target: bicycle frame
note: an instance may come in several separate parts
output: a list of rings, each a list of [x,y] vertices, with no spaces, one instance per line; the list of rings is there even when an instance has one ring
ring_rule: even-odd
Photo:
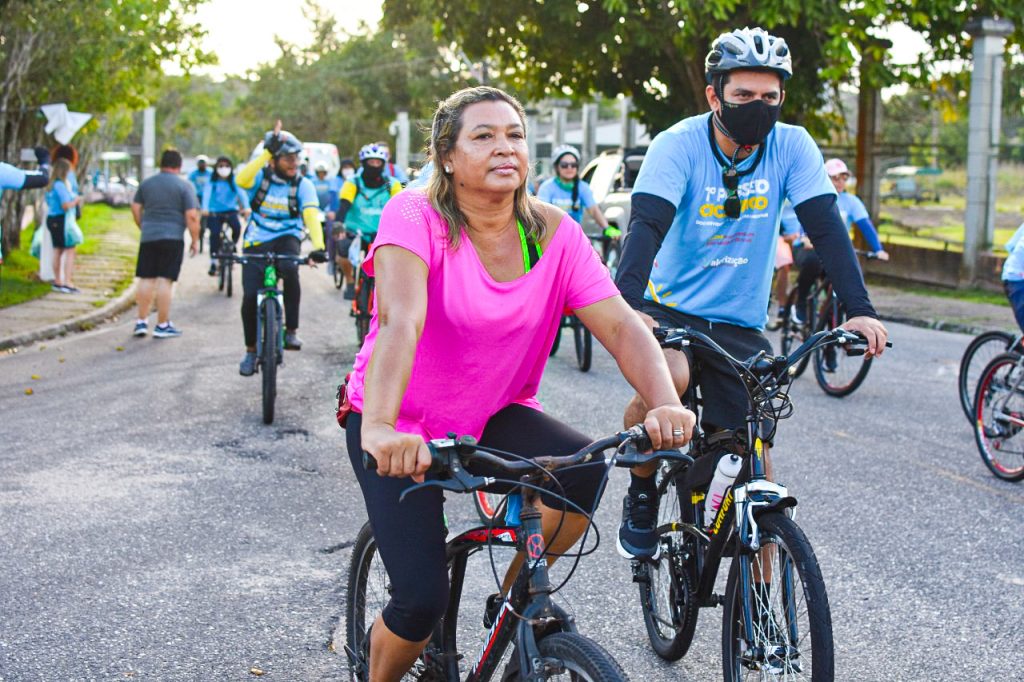
[[[1021,384],[1024,383],[1024,355],[1018,355],[1017,362],[1015,368],[1017,370],[1014,383],[1011,385],[1007,385],[1006,390],[1000,392],[992,405],[992,411],[996,420],[1006,422],[1017,427],[1024,427],[1024,420],[1015,417],[1007,412],[1005,409],[1006,404],[1013,395],[1024,393],[1021,388]]]
[[[267,262],[264,271],[264,286],[257,293],[257,347],[256,352],[257,362],[262,363],[263,351],[263,337],[262,330],[265,323],[264,318],[263,302],[269,297],[277,308],[279,319],[283,313],[280,301],[281,293],[277,286],[278,276],[276,267],[273,262]],[[284,325],[282,325],[277,340],[278,358],[283,351],[284,339]]]

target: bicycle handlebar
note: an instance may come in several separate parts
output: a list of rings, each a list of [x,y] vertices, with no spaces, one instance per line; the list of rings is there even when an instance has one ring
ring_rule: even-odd
[[[242,254],[230,254],[217,256],[223,260],[231,260],[243,264],[250,262],[262,262],[266,263],[291,262],[300,265],[309,263],[309,256],[296,255],[290,254],[264,253],[244,253]]]
[[[520,474],[527,477],[596,461],[594,455],[609,448],[631,443],[638,451],[650,449],[651,445],[645,428],[639,424],[629,429],[598,440],[570,455],[558,456],[543,456],[528,460],[507,459],[480,448],[475,438],[471,436],[457,437],[451,433],[447,439],[430,440],[427,445],[433,460],[427,472],[441,476],[445,478],[419,483],[403,491],[400,501],[410,492],[427,487],[437,487],[455,492],[472,492],[493,484],[495,478],[474,476],[465,469],[465,465],[477,462],[493,466],[513,474]],[[692,457],[677,450],[664,450],[645,453],[632,453],[617,464],[630,467],[660,459],[669,459],[693,463]],[[377,470],[377,461],[370,453],[363,451],[363,465],[367,471]]]

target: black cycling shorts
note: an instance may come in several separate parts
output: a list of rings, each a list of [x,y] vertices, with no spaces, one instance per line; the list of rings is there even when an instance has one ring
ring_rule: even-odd
[[[140,243],[135,276],[142,278],[163,278],[176,281],[180,273],[183,260],[184,240],[154,240]]]
[[[703,403],[702,426],[708,433],[720,429],[738,429],[744,425],[749,407],[749,399],[746,389],[734,369],[718,354],[706,349],[691,346],[684,349],[691,371],[691,380],[699,387]],[[683,313],[646,300],[641,311],[653,317],[659,326],[669,328],[688,327],[706,334],[737,359],[744,360],[762,350],[772,352],[771,343],[759,330],[730,324],[713,322]]]
[[[445,550],[446,531],[443,516],[443,496],[437,488],[416,491],[398,503],[400,494],[414,483],[408,478],[382,477],[363,468],[360,433],[362,416],[354,411],[347,417],[346,434],[350,459],[362,490],[370,523],[391,582],[391,599],[382,614],[387,627],[398,636],[409,641],[420,641],[429,636],[447,608],[449,587]],[[481,444],[529,458],[545,455],[565,455],[574,453],[590,443],[591,439],[540,411],[520,405],[510,405],[490,418],[480,439]],[[592,510],[605,472],[604,459],[596,463],[577,467],[556,474],[566,497],[584,509]],[[473,474],[508,478],[509,474],[482,468],[471,468]],[[550,494],[542,495],[545,505],[558,509],[566,505]],[[509,491],[511,484],[498,484],[492,489],[497,492]],[[558,486],[552,485],[548,490],[559,490]]]
[[[62,249],[66,248],[65,221],[65,214],[47,216],[45,224],[51,236],[51,241],[54,249]]]

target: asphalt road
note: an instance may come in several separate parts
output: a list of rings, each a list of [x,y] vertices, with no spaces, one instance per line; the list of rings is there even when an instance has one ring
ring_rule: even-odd
[[[278,417],[272,427],[261,424],[258,378],[240,378],[236,369],[242,348],[238,301],[218,296],[198,259],[188,263],[172,317],[186,334],[175,340],[132,339],[130,319],[0,358],[0,680],[242,680],[246,679],[309,680],[346,679],[344,659],[331,645],[342,617],[348,548],[365,516],[333,412],[334,387],[356,353],[353,325],[323,270],[303,273],[303,352],[289,354],[279,377]],[[968,337],[892,325],[893,348],[873,369],[864,387],[846,400],[827,398],[807,376],[793,390],[797,413],[781,427],[774,458],[779,477],[801,501],[796,514],[823,566],[834,622],[837,680],[1022,679],[1024,667],[1024,487],[993,479],[981,462],[955,396],[957,362]],[[664,664],[649,650],[628,565],[615,554],[613,541],[626,475],[617,471],[597,520],[605,539],[559,597],[575,612],[581,629],[610,650],[635,680],[709,680],[721,677],[721,610],[702,611],[695,643],[684,662]],[[576,371],[567,338],[547,371],[541,397],[549,411],[597,438],[616,429],[629,392],[609,356],[599,349],[589,375]],[[484,596],[493,590],[486,555],[476,555],[463,603],[464,647],[471,659],[484,631],[477,626]],[[467,498],[449,501],[452,529],[467,528],[474,519]]]

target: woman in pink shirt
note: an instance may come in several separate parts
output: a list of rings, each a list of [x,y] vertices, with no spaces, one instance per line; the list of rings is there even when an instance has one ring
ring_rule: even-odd
[[[499,89],[480,87],[459,91],[440,104],[433,120],[431,156],[437,167],[425,192],[408,189],[387,203],[366,267],[376,278],[376,310],[347,388],[354,411],[346,424],[348,448],[392,589],[391,600],[372,628],[370,674],[373,680],[397,680],[411,667],[447,607],[449,586],[445,560],[442,497],[436,489],[424,490],[398,504],[400,492],[423,478],[431,460],[424,441],[453,432],[477,437],[481,443],[526,457],[571,454],[592,440],[542,413],[535,394],[564,308],[571,308],[618,362],[624,376],[652,408],[644,420],[655,449],[684,446],[695,422],[693,414],[681,406],[657,341],[621,297],[580,226],[560,210],[527,195],[528,164],[524,110],[518,101]],[[542,496],[543,524],[552,554],[564,553],[579,539],[588,524],[584,515],[568,512],[555,496]],[[565,471],[557,476],[569,499],[584,509],[593,509],[604,468],[602,464]],[[362,469],[363,449],[377,459],[377,473]]]

